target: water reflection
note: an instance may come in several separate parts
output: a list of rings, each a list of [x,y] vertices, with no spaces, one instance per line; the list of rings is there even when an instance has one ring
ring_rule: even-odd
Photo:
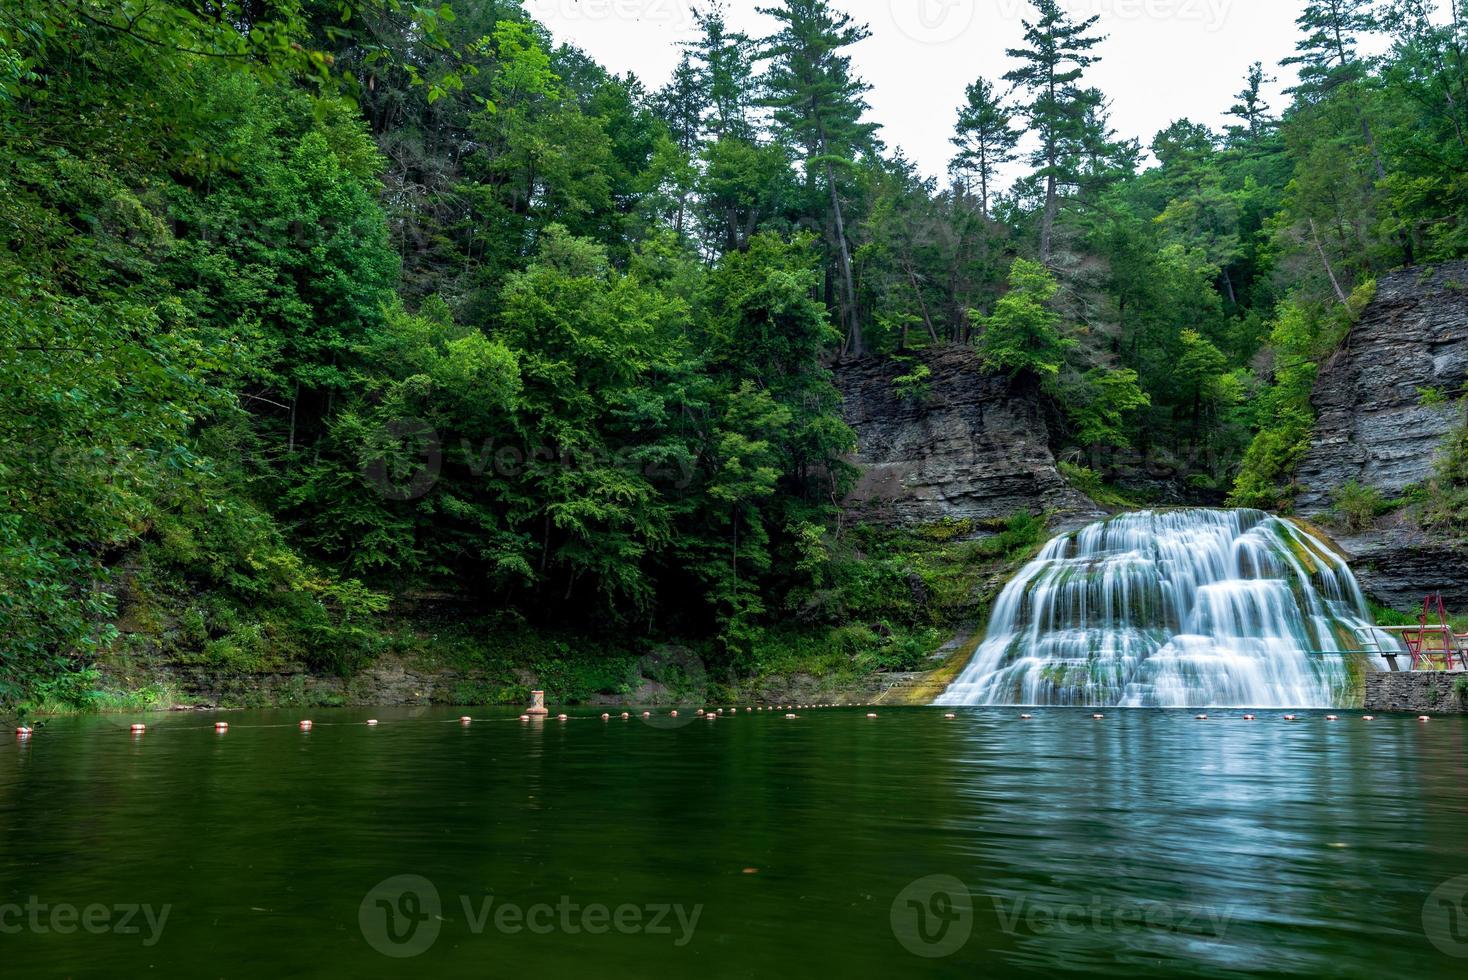
[[[1468,867],[1468,723],[1303,715],[1293,724],[1270,712],[1249,723],[1226,711],[1203,723],[1185,712],[1040,710],[1026,723],[1013,710],[966,709],[949,721],[938,711],[882,709],[873,720],[863,710],[741,715],[669,730],[582,713],[564,723],[522,724],[514,713],[476,712],[472,727],[458,726],[456,711],[397,717],[382,709],[376,729],[351,712],[318,712],[309,736],[285,713],[233,713],[227,735],[215,736],[209,718],[155,718],[141,740],[100,719],[57,721],[0,757],[0,903],[170,903],[173,911],[155,947],[118,934],[7,934],[5,973],[130,975],[149,967],[160,974],[484,976],[486,964],[511,963],[547,976],[646,976],[688,971],[719,977],[813,972],[871,977],[919,969],[950,976],[1087,971],[1124,975],[1228,976],[1236,972],[1420,975],[1462,965],[1428,941],[1422,916],[1429,893]],[[430,882],[443,912],[437,939],[411,959],[385,957],[361,931],[358,908],[376,886],[404,875]],[[499,929],[482,912],[506,905],[643,910],[637,930],[586,931],[578,911],[543,935]],[[654,907],[701,909],[689,943],[648,929]],[[916,955],[926,934],[951,944],[929,960]],[[926,932],[900,926],[908,913]]]

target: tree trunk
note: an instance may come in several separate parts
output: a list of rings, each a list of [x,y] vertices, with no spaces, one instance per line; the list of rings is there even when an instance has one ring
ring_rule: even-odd
[[[849,319],[849,328],[853,338],[852,351],[857,357],[865,353],[857,309],[851,260],[845,229],[844,220],[834,176],[834,169],[828,161],[826,171],[835,227],[846,310],[846,314]]]
[[[920,288],[911,267],[910,262],[904,260],[904,266],[910,284],[917,298],[923,321],[934,344],[939,343],[939,339]],[[906,336],[906,330],[904,326],[904,343]]]
[[[1349,306],[1348,300],[1331,266],[1319,237],[1314,219],[1310,218],[1309,224],[1316,250],[1338,298],[1343,306]]]
[[[296,431],[298,403],[300,398],[301,389],[299,381],[295,387],[290,410],[289,434],[288,439],[288,453],[293,454],[295,450]]]
[[[1039,255],[1041,263],[1048,265],[1051,255],[1054,224],[1058,205],[1058,189],[1056,180],[1053,173],[1046,178],[1046,197],[1041,222],[1039,249]]]

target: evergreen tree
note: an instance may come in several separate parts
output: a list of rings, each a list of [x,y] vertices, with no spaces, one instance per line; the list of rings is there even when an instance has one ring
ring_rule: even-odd
[[[1054,276],[1041,264],[1020,257],[1014,261],[1009,276],[1010,291],[997,302],[993,313],[988,316],[974,315],[981,332],[977,341],[985,363],[989,369],[1016,375],[1027,373],[1043,380],[1059,373],[1065,352],[1076,343],[1060,333],[1061,316],[1049,305],[1059,288]]]
[[[1256,61],[1250,67],[1245,78],[1245,86],[1234,98],[1238,100],[1228,111],[1229,115],[1239,118],[1244,123],[1243,134],[1251,138],[1257,138],[1274,122],[1274,118],[1270,113],[1270,107],[1264,99],[1262,91],[1264,85],[1278,81],[1275,77],[1266,75],[1261,62]]]
[[[702,91],[699,103],[704,112],[703,127],[713,141],[728,137],[748,139],[753,135],[748,116],[753,98],[754,81],[755,45],[748,35],[728,29],[724,5],[719,1],[708,9],[694,11],[695,26],[702,32],[698,39],[685,45],[685,50],[691,52],[697,64],[697,78]]]
[[[1296,54],[1281,62],[1287,66],[1299,66],[1299,83],[1290,92],[1312,100],[1325,96],[1341,85],[1361,78],[1366,67],[1357,54],[1360,35],[1376,30],[1379,25],[1377,10],[1379,0],[1309,0],[1295,21],[1304,35],[1296,44]]]
[[[762,57],[771,63],[763,81],[768,94],[763,103],[772,110],[775,127],[787,141],[803,150],[808,182],[813,187],[824,180],[841,291],[840,305],[850,351],[861,355],[864,343],[838,172],[850,170],[859,154],[873,151],[876,126],[862,120],[869,107],[864,96],[870,86],[853,74],[846,49],[869,36],[869,30],[831,7],[829,0],[783,0],[782,6],[759,9],[782,24],[777,33],[767,41]]]
[[[988,218],[991,189],[1000,168],[1016,159],[1015,150],[1022,133],[1011,126],[1012,112],[997,95],[991,82],[982,78],[967,86],[965,103],[960,109],[955,134],[950,141],[958,150],[950,166],[951,171],[978,182],[980,213]]]
[[[686,50],[682,55],[669,82],[653,96],[653,105],[676,145],[688,156],[696,155],[701,144],[704,115],[708,107],[705,87],[691,55]]]
[[[1029,101],[1024,108],[1031,128],[1039,137],[1039,147],[1030,155],[1036,178],[1043,182],[1043,205],[1039,241],[1040,262],[1048,263],[1051,254],[1061,186],[1077,181],[1077,165],[1074,149],[1081,140],[1087,124],[1087,103],[1078,84],[1086,69],[1100,60],[1090,52],[1104,37],[1088,33],[1100,19],[1098,15],[1077,22],[1062,10],[1057,0],[1032,0],[1039,15],[1036,20],[1023,20],[1025,47],[1006,50],[1007,56],[1021,60],[1021,65],[1002,76],[1029,93]]]

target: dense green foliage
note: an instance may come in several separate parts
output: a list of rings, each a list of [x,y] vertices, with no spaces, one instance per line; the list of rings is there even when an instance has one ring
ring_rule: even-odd
[[[907,358],[901,396],[926,398],[925,346],[969,344],[992,370],[1031,376],[1051,402],[1072,473],[1284,507],[1309,425],[1313,367],[1348,327],[1379,271],[1468,252],[1468,36],[1461,3],[1441,17],[1416,0],[1305,4],[1294,102],[1277,114],[1264,101],[1265,67],[1250,67],[1225,133],[1179,119],[1151,141],[1155,167],[1109,129],[1106,97],[1086,83],[1104,26],[1038,0],[1006,81],[975,80],[954,125],[953,184],[942,188],[882,144],[849,53],[867,29],[820,0],[778,0],[771,38],[744,37],[710,6],[669,85],[655,93],[554,42],[513,0],[439,7],[384,0],[233,2],[7,0],[0,20],[0,701],[66,696],[102,652],[146,644],[208,668],[262,670],[290,661],[348,673],[383,646],[380,617],[394,598],[446,593],[522,626],[689,638],[729,677],[762,666],[796,619],[804,644],[871,651],[877,666],[911,666],[936,643],[933,601],[969,610],[972,578],[915,568],[918,548],[841,525],[839,506],[853,475],[830,359],[870,352]],[[1367,31],[1390,38],[1386,57],[1359,55]],[[1018,160],[1030,170],[1007,191],[996,182]]]

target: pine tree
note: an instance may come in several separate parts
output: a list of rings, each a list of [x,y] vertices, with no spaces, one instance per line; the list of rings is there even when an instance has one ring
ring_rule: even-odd
[[[703,125],[713,141],[727,137],[747,139],[752,135],[748,114],[753,97],[754,44],[748,35],[728,29],[723,3],[717,3],[708,10],[694,12],[695,25],[702,31],[699,39],[686,45],[697,63],[697,72],[702,91],[701,105],[705,113]]]
[[[707,104],[701,78],[690,54],[685,52],[681,57],[670,81],[653,96],[653,107],[668,128],[669,134],[678,147],[692,157],[700,146],[703,117]]]
[[[684,52],[668,84],[653,95],[652,108],[667,127],[671,139],[681,154],[680,166],[692,177],[691,162],[700,150],[704,112],[706,108],[704,91],[690,55]],[[673,219],[675,232],[681,236],[684,231],[688,206],[688,187],[677,187],[677,204]]]
[[[1032,0],[1040,16],[1036,21],[1023,21],[1026,47],[1006,50],[1008,56],[1021,60],[1022,64],[1002,77],[1029,92],[1031,100],[1025,107],[1031,127],[1040,137],[1040,145],[1031,156],[1031,163],[1039,168],[1035,176],[1044,182],[1044,204],[1040,231],[1039,254],[1042,262],[1049,262],[1061,184],[1075,182],[1075,162],[1069,148],[1079,142],[1086,123],[1087,106],[1078,84],[1085,70],[1100,59],[1088,52],[1105,37],[1088,33],[1099,19],[1099,15],[1075,22],[1061,8],[1056,0]]]
[[[762,103],[772,110],[775,127],[792,144],[804,150],[808,181],[825,178],[842,292],[842,312],[851,352],[860,355],[864,348],[837,168],[850,169],[857,154],[874,150],[876,126],[861,120],[869,107],[864,96],[870,86],[852,73],[850,56],[841,52],[869,36],[869,29],[830,7],[828,0],[784,0],[780,7],[760,8],[760,12],[781,22],[781,29],[768,41],[762,57],[771,63],[764,80],[768,95]]]
[[[953,172],[971,177],[978,182],[981,214],[988,218],[990,193],[999,168],[1016,159],[1015,150],[1022,133],[1011,126],[1012,112],[996,94],[992,83],[981,77],[966,88],[966,103],[960,109],[955,135],[950,141],[958,150],[949,167]]]
[[[1357,54],[1359,35],[1377,30],[1379,23],[1376,7],[1378,0],[1311,0],[1295,22],[1306,35],[1296,43],[1296,55],[1284,59],[1282,65],[1299,67],[1299,84],[1289,91],[1312,99],[1322,97],[1343,84],[1361,77],[1366,67]]]
[[[1359,35],[1380,29],[1380,19],[1376,9],[1378,0],[1311,0],[1296,21],[1305,36],[1296,43],[1297,54],[1282,61],[1285,66],[1299,66],[1299,84],[1288,91],[1306,101],[1318,101],[1343,86],[1361,79],[1368,68],[1358,55]],[[1373,161],[1378,182],[1386,178],[1386,169],[1377,146],[1369,119],[1362,111],[1360,118],[1362,134]]]
[[[1228,110],[1228,114],[1242,120],[1245,124],[1244,131],[1248,136],[1256,137],[1263,133],[1274,121],[1269,105],[1263,98],[1262,89],[1264,85],[1277,81],[1276,77],[1266,75],[1261,62],[1256,61],[1250,67],[1246,75],[1244,88],[1234,96],[1238,101]]]

